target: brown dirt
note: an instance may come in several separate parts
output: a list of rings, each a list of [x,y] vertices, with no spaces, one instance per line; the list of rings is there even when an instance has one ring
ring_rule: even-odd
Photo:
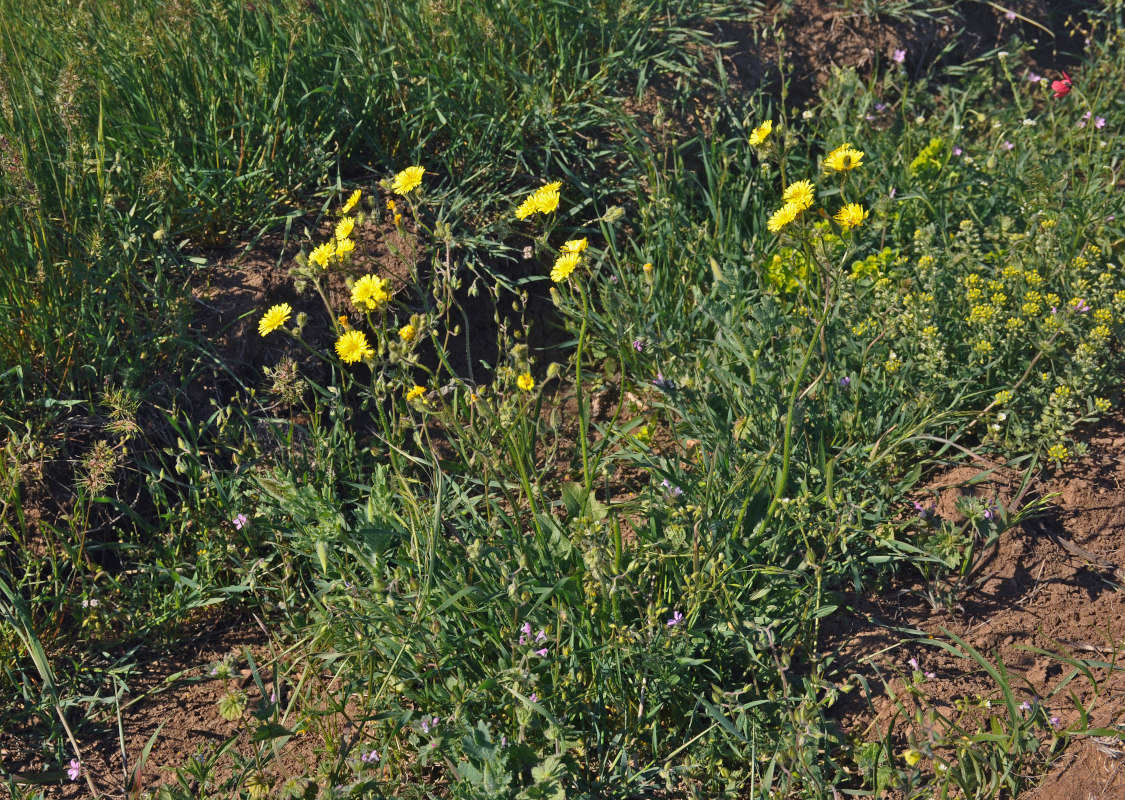
[[[982,554],[974,571],[978,584],[962,593],[954,610],[941,614],[920,598],[922,587],[918,582],[881,597],[857,600],[854,613],[836,620],[824,629],[823,651],[837,650],[841,675],[862,676],[873,691],[866,697],[858,688],[835,708],[843,727],[866,741],[884,735],[893,720],[901,743],[926,741],[928,732],[900,714],[896,701],[912,712],[918,707],[910,695],[914,670],[908,659],[917,658],[922,672],[934,674],[918,687],[935,709],[955,718],[958,701],[992,700],[995,709],[1002,696],[996,683],[973,663],[933,646],[930,640],[953,643],[946,632],[956,635],[994,662],[1006,666],[1018,701],[1042,698],[1046,717],[1057,716],[1060,730],[1079,727],[1078,701],[1090,714],[1089,727],[1120,725],[1125,705],[1125,595],[1125,445],[1125,414],[1120,413],[1089,434],[1089,455],[1049,477],[1037,488],[1042,497],[1057,493],[1041,516],[1004,533],[993,552]],[[1077,736],[1051,766],[1042,787],[1020,795],[1030,800],[1125,798],[1125,772],[1119,770],[1125,750],[1117,738],[1087,739]],[[972,495],[1006,504],[1018,492],[1018,475],[1000,469],[987,482],[965,487],[984,467],[961,467],[942,475],[931,484],[937,497],[936,514],[953,520],[960,517],[953,505],[958,497]],[[1118,670],[1093,668],[1096,685],[1080,675],[1062,687],[1071,670],[1063,657],[1119,664]],[[1039,648],[1059,655],[1043,655],[1027,648]]]

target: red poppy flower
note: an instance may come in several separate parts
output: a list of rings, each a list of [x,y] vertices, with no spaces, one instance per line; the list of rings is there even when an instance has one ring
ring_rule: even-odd
[[[1072,87],[1072,81],[1067,73],[1063,70],[1063,79],[1053,81],[1050,86],[1054,92],[1054,98],[1061,98],[1068,94]]]

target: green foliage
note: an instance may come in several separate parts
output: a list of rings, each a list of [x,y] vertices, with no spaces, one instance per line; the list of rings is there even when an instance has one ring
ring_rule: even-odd
[[[1097,33],[1086,78],[1062,104],[1012,70],[1020,48],[942,85],[836,74],[815,109],[797,119],[760,96],[718,96],[699,129],[665,139],[650,135],[622,98],[643,92],[654,68],[700,91],[713,55],[697,3],[516,2],[331,5],[234,3],[78,5],[52,14],[0,0],[6,24],[0,90],[2,319],[0,537],[0,668],[21,694],[23,720],[47,718],[44,751],[59,764],[76,747],[66,711],[107,712],[99,654],[232,602],[250,604],[271,633],[268,664],[246,650],[216,664],[207,677],[223,684],[214,714],[239,732],[184,764],[163,796],[422,796],[436,783],[451,797],[797,796],[1019,792],[1031,768],[1085,725],[1058,732],[1045,705],[1022,707],[1007,669],[955,638],[939,644],[987,674],[998,693],[945,713],[928,704],[923,673],[911,676],[899,716],[906,733],[856,742],[830,724],[833,704],[854,686],[819,648],[823,621],[840,610],[843,594],[919,573],[934,608],[951,608],[972,588],[980,555],[1032,510],[966,500],[961,524],[937,517],[917,492],[932,468],[965,458],[1058,469],[1083,450],[1072,429],[1109,411],[1120,382],[1125,293],[1119,266],[1122,229],[1112,206],[1123,141],[1099,116],[1120,103],[1119,29]],[[268,369],[270,401],[247,385],[201,412],[183,399],[214,356],[190,331],[190,277],[209,251],[250,231],[294,223],[310,203],[341,230],[308,233],[289,271],[298,296],[261,334],[308,355]],[[345,242],[369,235],[388,218],[406,267],[394,275],[360,274]],[[64,513],[32,524],[25,507],[69,445]],[[318,761],[299,777],[286,772],[288,747],[312,738]],[[922,15],[918,3],[863,3],[868,14]],[[816,189],[808,205],[776,218],[801,179]],[[531,191],[558,180],[556,200],[517,214]],[[81,411],[90,414],[88,442],[57,442]],[[424,170],[419,187],[397,192],[389,176],[411,165]],[[557,322],[566,340],[538,350],[535,337]],[[848,143],[863,153],[862,166],[827,155]],[[1116,667],[1069,658],[1074,677]],[[340,201],[358,182],[364,199],[344,216]],[[768,117],[776,124],[754,147],[748,135]]]

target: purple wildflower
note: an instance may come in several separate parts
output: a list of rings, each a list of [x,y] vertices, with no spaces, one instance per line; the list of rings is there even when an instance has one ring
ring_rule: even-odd
[[[851,380],[850,376],[845,376],[839,379],[838,384],[841,389],[848,390],[850,386]]]
[[[540,700],[539,699],[537,694],[533,692],[533,693],[530,694],[529,699],[531,702],[536,703]]]
[[[962,155],[963,150],[959,146],[955,146],[952,151],[953,156],[958,156]]]
[[[1011,141],[1005,140],[1002,146],[1004,149],[1010,151],[1014,149],[1014,145]]]
[[[546,648],[542,648],[534,652],[541,657],[546,657],[548,653],[548,649]]]
[[[877,102],[874,106],[874,110],[880,113],[887,109],[887,104],[881,102]]]
[[[643,352],[644,348],[644,343],[642,339],[638,338],[632,342],[633,348],[638,352]]]
[[[1094,127],[1098,129],[1104,128],[1106,124],[1106,121],[1104,117],[1097,117],[1094,122]]]
[[[672,391],[675,387],[675,383],[670,379],[665,379],[661,372],[658,372],[657,378],[653,380],[653,384],[655,387],[664,391]]]
[[[681,487],[672,485],[668,479],[662,479],[661,485],[664,490],[673,496],[679,496],[683,494],[683,491]]]
[[[903,49],[895,49],[893,53],[892,59],[895,63],[899,64],[903,64],[905,60],[906,55],[906,51]]]
[[[542,628],[536,636],[535,640],[537,644],[544,641],[548,638],[547,637],[544,630]]]
[[[893,200],[896,194],[896,189],[892,186],[889,192],[889,198]]]
[[[1026,713],[1030,713],[1032,709],[1031,703],[1026,700],[1020,704],[1019,709]]]
[[[1009,10],[1005,12],[1005,19],[1010,22],[1016,20],[1017,16],[1014,11]]]
[[[908,661],[908,663],[911,667],[913,671],[918,671],[920,667],[918,659],[915,657],[911,657]]]
[[[1034,71],[1029,71],[1026,79],[1030,82],[1036,83],[1040,82],[1043,78],[1039,75],[1033,72]]]
[[[373,750],[368,753],[361,756],[361,761],[365,763],[375,763],[380,761],[380,756],[377,750]]]
[[[672,619],[671,617],[667,622],[667,627],[674,627],[680,624],[684,620],[684,615],[678,610],[674,612]]]
[[[1056,716],[1051,716],[1048,720],[1049,724],[1054,728],[1058,728],[1060,724],[1060,719]]]
[[[1090,310],[1090,306],[1082,299],[1077,299],[1077,301],[1073,303],[1073,308],[1076,313],[1085,313]]]
[[[80,777],[83,771],[81,763],[78,759],[73,759],[68,763],[67,773],[69,780],[74,781]]]
[[[244,527],[248,525],[249,521],[245,514],[239,513],[241,514],[236,515],[232,521],[236,529],[240,530]]]

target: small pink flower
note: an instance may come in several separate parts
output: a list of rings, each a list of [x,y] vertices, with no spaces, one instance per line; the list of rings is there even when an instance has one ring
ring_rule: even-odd
[[[248,525],[249,521],[245,514],[239,513],[232,521],[236,529],[240,530],[244,527]]]
[[[674,612],[672,619],[671,617],[667,622],[667,627],[674,627],[680,624],[684,619],[684,615],[678,610]]]
[[[67,770],[68,778],[72,781],[77,780],[81,775],[83,771],[81,764],[78,759],[72,759],[69,763]]]
[[[536,703],[539,701],[538,695],[534,692],[530,694],[529,699],[531,702]]]
[[[893,53],[892,59],[895,63],[899,64],[903,64],[905,60],[906,55],[906,51],[903,49],[895,49]]]

